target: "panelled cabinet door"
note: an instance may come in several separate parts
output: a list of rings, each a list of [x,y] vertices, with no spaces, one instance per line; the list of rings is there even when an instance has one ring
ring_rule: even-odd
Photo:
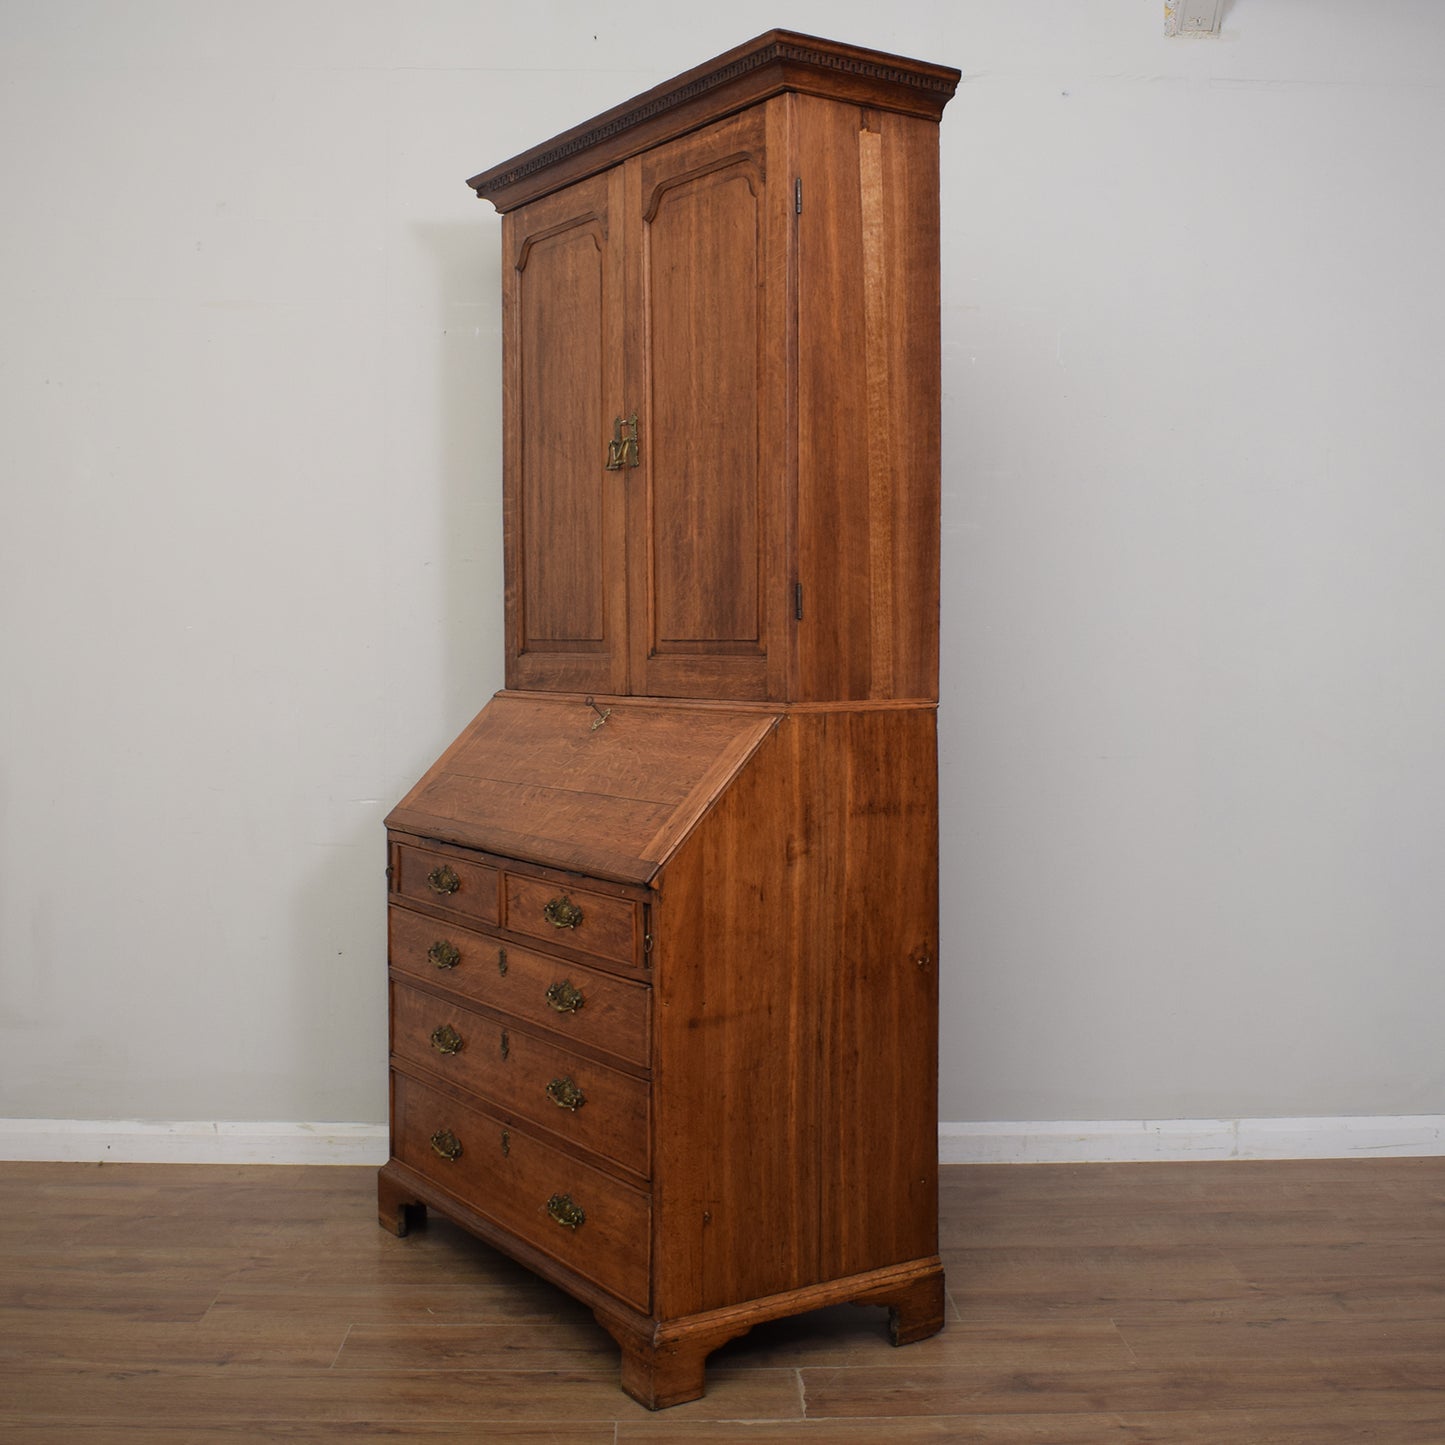
[[[514,211],[504,219],[505,444],[504,495],[506,547],[507,685],[512,688],[551,688],[609,693],[627,691],[624,473],[606,469],[623,385],[623,242],[619,234],[621,175],[606,172]]]
[[[679,138],[505,216],[506,443],[508,687],[685,697],[758,699],[784,697],[790,592],[787,558],[788,271],[793,219],[790,181],[769,176],[768,154],[785,155],[786,103],[779,100]]]
[[[628,394],[638,398],[643,418],[642,462],[629,484],[631,689],[636,693],[667,696],[757,698],[782,696],[787,616],[786,550],[788,259],[792,223],[791,184],[785,173],[785,102],[760,106],[640,155],[627,165]]]

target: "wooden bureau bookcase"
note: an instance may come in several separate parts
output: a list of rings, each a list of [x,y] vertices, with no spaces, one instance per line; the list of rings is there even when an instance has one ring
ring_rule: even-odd
[[[506,686],[389,815],[392,1157],[379,1176],[381,1221],[399,1235],[429,1205],[582,1299],[621,1346],[623,1388],[651,1408],[699,1397],[708,1353],[758,1322],[846,1300],[888,1306],[895,1343],[926,1337],[943,1324],[943,1277],[937,1247],[937,700],[939,523],[938,123],[957,71],[776,30],[470,180],[503,214]]]

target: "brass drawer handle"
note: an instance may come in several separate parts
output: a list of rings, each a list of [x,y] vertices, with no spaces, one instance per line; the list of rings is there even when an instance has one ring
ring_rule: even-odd
[[[554,1194],[546,1201],[546,1212],[557,1224],[575,1231],[580,1226],[585,1223],[586,1217],[584,1210],[574,1202],[568,1194]]]
[[[430,962],[440,969],[452,969],[461,961],[461,952],[450,940],[440,939],[433,943],[426,954]]]
[[[569,979],[551,984],[546,990],[545,997],[548,1004],[554,1011],[561,1013],[570,1013],[578,1011],[585,1004],[585,995],[572,984]]]
[[[584,915],[581,907],[572,903],[570,899],[564,895],[550,900],[543,906],[543,915],[547,922],[560,929],[574,929],[582,924]]]
[[[457,873],[448,865],[442,864],[432,869],[427,876],[427,883],[433,892],[445,896],[457,893],[461,886],[461,880]]]
[[[570,1077],[554,1078],[547,1085],[545,1091],[548,1098],[559,1107],[574,1112],[581,1108],[586,1101],[584,1094]]]
[[[430,1038],[431,1046],[441,1054],[448,1055],[456,1054],[463,1046],[464,1040],[451,1025],[441,1025],[432,1031]]]
[[[432,1150],[440,1157],[449,1161],[455,1161],[462,1155],[463,1149],[461,1143],[453,1132],[447,1129],[440,1129],[430,1137],[430,1143]]]

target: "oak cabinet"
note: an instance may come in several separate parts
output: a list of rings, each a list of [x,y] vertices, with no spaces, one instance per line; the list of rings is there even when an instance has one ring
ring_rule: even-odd
[[[585,1300],[622,1349],[622,1387],[653,1408],[701,1395],[707,1353],[757,1322],[846,1300],[887,1306],[898,1344],[940,1328],[944,1283],[937,1250],[937,634],[939,463],[937,124],[957,71],[775,31],[471,180],[503,213],[506,685],[389,815],[392,1157],[379,1178],[382,1223],[400,1234],[431,1206]]]

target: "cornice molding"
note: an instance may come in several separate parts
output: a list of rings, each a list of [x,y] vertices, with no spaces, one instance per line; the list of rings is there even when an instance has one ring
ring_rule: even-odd
[[[957,88],[959,72],[950,68],[841,45],[789,32],[774,31],[629,101],[469,180],[479,197],[495,198],[541,173],[691,106],[696,107],[711,94],[741,87],[743,104],[786,90],[805,90],[890,109],[903,109],[937,118]],[[777,72],[775,84],[747,85],[769,69]],[[703,124],[716,117],[705,112],[694,123]],[[872,90],[865,98],[858,90]]]

